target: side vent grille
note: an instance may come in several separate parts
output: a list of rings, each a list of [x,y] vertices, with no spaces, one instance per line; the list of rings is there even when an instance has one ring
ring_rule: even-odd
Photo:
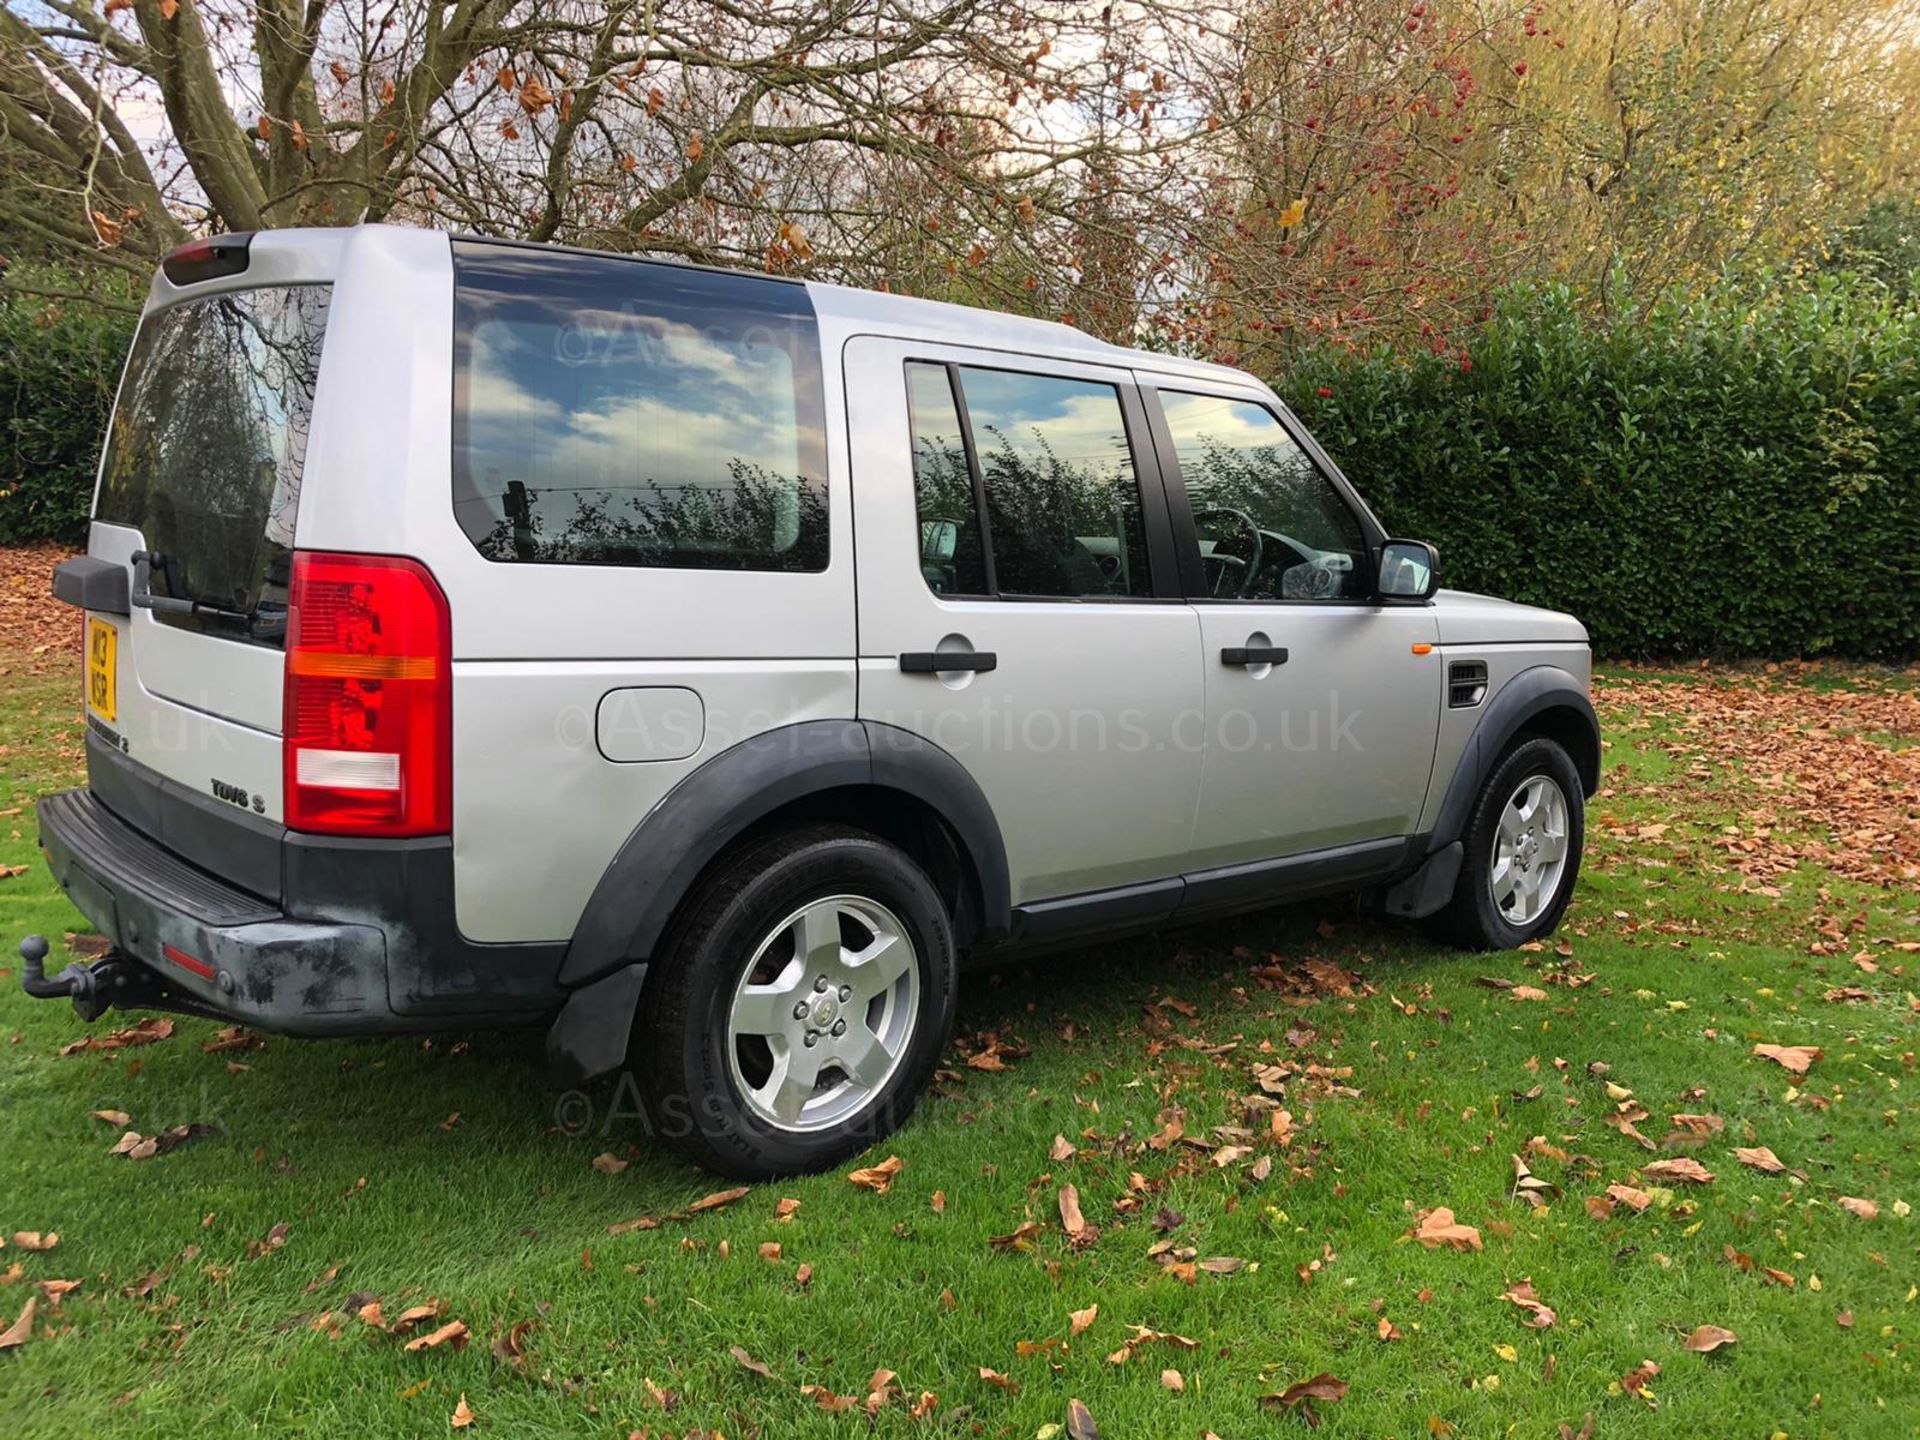
[[[1488,669],[1485,660],[1460,660],[1450,662],[1448,670],[1448,702],[1450,708],[1471,708],[1479,705],[1485,697],[1488,685]]]

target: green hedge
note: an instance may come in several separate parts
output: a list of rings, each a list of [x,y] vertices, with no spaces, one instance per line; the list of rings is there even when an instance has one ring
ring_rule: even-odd
[[[1467,364],[1436,356],[1310,354],[1278,386],[1396,534],[1433,540],[1441,550],[1443,583],[1569,611],[1585,621],[1601,654],[1629,656],[1835,655],[1900,660],[1920,655],[1920,310],[1894,302],[1884,287],[1841,276],[1752,298],[1732,288],[1621,318],[1595,319],[1561,288],[1512,292],[1467,345]]]
[[[52,539],[76,543],[84,539],[96,468],[120,368],[134,328],[132,318],[82,305],[63,306],[17,293],[0,293],[0,545]]]
[[[1468,365],[1435,356],[1309,354],[1278,385],[1395,532],[1439,544],[1445,583],[1573,612],[1587,624],[1602,654],[1637,656],[1823,655],[1905,660],[1920,655],[1920,309],[1895,303],[1883,287],[1841,275],[1759,297],[1733,287],[1632,315],[1596,318],[1563,288],[1516,290],[1468,343]],[[0,543],[83,537],[96,459],[132,322],[75,305],[48,323],[46,303],[15,295],[0,300]]]

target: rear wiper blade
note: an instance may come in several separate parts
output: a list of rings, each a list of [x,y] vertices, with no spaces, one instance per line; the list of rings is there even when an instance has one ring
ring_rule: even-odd
[[[211,616],[246,621],[254,618],[248,612],[202,600],[154,594],[151,587],[152,570],[157,567],[171,580],[174,564],[170,557],[156,551],[136,550],[130,556],[134,569],[134,579],[129,598],[133,607],[149,609],[156,612]]]

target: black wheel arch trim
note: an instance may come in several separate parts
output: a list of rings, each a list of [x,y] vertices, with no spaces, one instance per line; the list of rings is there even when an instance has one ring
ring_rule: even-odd
[[[602,874],[575,929],[559,970],[558,982],[569,989],[588,984],[621,967],[650,958],[682,902],[711,862],[749,829],[782,807],[826,791],[867,786],[904,793],[927,804],[951,827],[962,848],[978,893],[981,939],[1005,934],[1012,914],[1006,849],[990,805],[972,776],[950,753],[920,736],[894,726],[859,720],[820,720],[789,724],[742,741],[706,761],[676,784],[638,823]]]
[[[1578,718],[1583,744],[1569,749],[1587,797],[1598,789],[1601,751],[1599,724],[1585,688],[1569,672],[1557,666],[1541,664],[1517,673],[1488,701],[1447,786],[1430,835],[1429,853],[1438,852],[1462,837],[1474,800],[1488,775],[1515,736],[1545,712],[1557,710],[1571,711]]]

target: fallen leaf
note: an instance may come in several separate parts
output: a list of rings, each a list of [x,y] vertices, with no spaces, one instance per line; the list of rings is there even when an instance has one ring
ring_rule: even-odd
[[[1549,1328],[1556,1323],[1557,1316],[1555,1311],[1540,1301],[1529,1280],[1523,1280],[1503,1293],[1501,1298],[1527,1311],[1528,1317],[1526,1323],[1534,1328],[1542,1329]]]
[[[1032,1237],[1040,1233],[1043,1227],[1037,1221],[1024,1221],[1010,1234],[990,1237],[988,1243],[991,1248],[1004,1252],[1025,1251],[1032,1249]]]
[[[1069,1338],[1077,1337],[1093,1324],[1098,1314],[1098,1307],[1097,1303],[1084,1309],[1070,1312],[1070,1329]]]
[[[1641,1364],[1620,1378],[1621,1387],[1629,1394],[1637,1394],[1660,1374],[1660,1366],[1650,1360],[1643,1360]]]
[[[1438,1207],[1423,1216],[1413,1233],[1413,1237],[1429,1249],[1447,1245],[1462,1250],[1481,1250],[1483,1246],[1479,1231],[1474,1227],[1457,1223],[1453,1210],[1445,1207]]]
[[[1312,1415],[1309,1402],[1318,1401],[1329,1403],[1340,1401],[1348,1392],[1348,1383],[1324,1372],[1307,1380],[1290,1385],[1284,1391],[1260,1397],[1263,1404],[1278,1404],[1287,1408],[1303,1405],[1303,1415]],[[1308,1422],[1317,1425],[1317,1416]]]
[[[56,1232],[21,1232],[12,1233],[12,1242],[17,1248],[32,1252],[41,1252],[50,1251],[58,1245],[61,1236]]]
[[[1807,1046],[1782,1046],[1767,1044],[1755,1044],[1752,1053],[1756,1056],[1774,1060],[1796,1076],[1804,1076],[1814,1061],[1823,1057],[1819,1047]]]
[[[846,1177],[856,1187],[871,1189],[877,1194],[886,1194],[894,1179],[904,1167],[904,1163],[896,1154],[874,1166],[855,1170]]]
[[[0,1332],[0,1352],[21,1346],[30,1338],[32,1325],[37,1302],[34,1296],[29,1295],[17,1319],[4,1332]]]
[[[692,1203],[688,1208],[687,1214],[698,1214],[732,1204],[745,1197],[749,1192],[749,1187],[742,1186],[709,1194]]]
[[[1077,1148],[1062,1135],[1056,1134],[1049,1155],[1050,1162],[1058,1164],[1072,1160],[1077,1153]]]
[[[285,1245],[290,1233],[290,1226],[285,1222],[279,1222],[272,1227],[263,1241],[247,1241],[247,1250],[249,1258],[256,1259],[276,1251]]]
[[[1733,1153],[1740,1162],[1766,1173],[1773,1174],[1781,1173],[1786,1168],[1769,1147],[1735,1147]]]
[[[1548,999],[1546,991],[1536,987],[1525,985],[1515,985],[1508,992],[1510,1000],[1518,1001],[1539,1002]]]
[[[609,1152],[603,1152],[592,1159],[592,1167],[600,1173],[611,1176],[623,1172],[631,1163]]]
[[[1877,1218],[1879,1213],[1877,1204],[1873,1200],[1847,1196],[1839,1196],[1836,1201],[1842,1208],[1861,1218],[1871,1220]]]
[[[465,1393],[462,1392],[450,1418],[450,1427],[456,1430],[468,1428],[473,1425],[477,1417],[469,1405]]]
[[[86,1051],[109,1050],[152,1044],[170,1037],[174,1032],[174,1021],[161,1017],[149,1017],[132,1026],[115,1031],[105,1036],[88,1035],[65,1046],[58,1053],[63,1057]]]
[[[1018,1381],[1002,1373],[987,1367],[978,1367],[978,1374],[980,1379],[1010,1392],[1017,1392],[1019,1385]]]
[[[1715,1325],[1705,1324],[1694,1329],[1684,1342],[1684,1348],[1691,1352],[1703,1354],[1710,1353],[1723,1346],[1737,1343],[1738,1337],[1733,1331]]]
[[[469,1338],[469,1329],[464,1321],[454,1320],[430,1332],[408,1341],[403,1348],[408,1353],[437,1348],[450,1343],[455,1349],[465,1348]]]
[[[497,1360],[517,1366],[524,1362],[526,1354],[523,1340],[536,1323],[532,1320],[522,1320],[514,1325],[491,1345],[491,1352]]]
[[[38,1288],[42,1296],[53,1310],[58,1310],[64,1297],[82,1284],[82,1280],[46,1279],[39,1282]]]
[[[440,1311],[439,1301],[409,1307],[395,1320],[389,1329],[389,1333],[396,1335],[404,1334],[420,1323],[438,1315]],[[374,1310],[374,1317],[369,1323],[379,1324],[379,1307],[377,1302],[368,1308]],[[363,1310],[361,1318],[367,1318]]]
[[[1607,1197],[1617,1202],[1627,1205],[1636,1212],[1644,1211],[1652,1202],[1652,1197],[1646,1191],[1621,1183],[1615,1183],[1608,1186],[1606,1192]]]
[[[264,1041],[257,1035],[240,1026],[226,1026],[217,1031],[214,1038],[201,1044],[204,1053],[221,1053],[229,1051],[264,1048]]]
[[[1064,1231],[1070,1236],[1078,1236],[1086,1231],[1087,1226],[1080,1208],[1077,1187],[1070,1183],[1061,1187],[1058,1194],[1058,1206]]]
[[[763,1378],[773,1379],[771,1369],[765,1363],[756,1359],[742,1347],[734,1345],[729,1347],[729,1353],[741,1367]]]
[[[1076,1397],[1068,1401],[1067,1420],[1067,1434],[1070,1440],[1100,1440],[1100,1432],[1087,1406]]]
[[[1688,1156],[1651,1162],[1642,1167],[1642,1174],[1650,1178],[1665,1181],[1682,1181],[1698,1184],[1712,1183],[1714,1176],[1697,1161]]]
[[[802,1202],[793,1198],[783,1197],[777,1201],[774,1214],[775,1221],[779,1223],[790,1223],[793,1216],[801,1206]]]
[[[1185,1391],[1185,1380],[1177,1369],[1169,1367],[1162,1370],[1161,1377],[1161,1384],[1167,1390],[1178,1393]]]
[[[124,1128],[130,1125],[130,1116],[124,1111],[113,1109],[102,1109],[91,1111],[93,1117],[114,1126]]]

